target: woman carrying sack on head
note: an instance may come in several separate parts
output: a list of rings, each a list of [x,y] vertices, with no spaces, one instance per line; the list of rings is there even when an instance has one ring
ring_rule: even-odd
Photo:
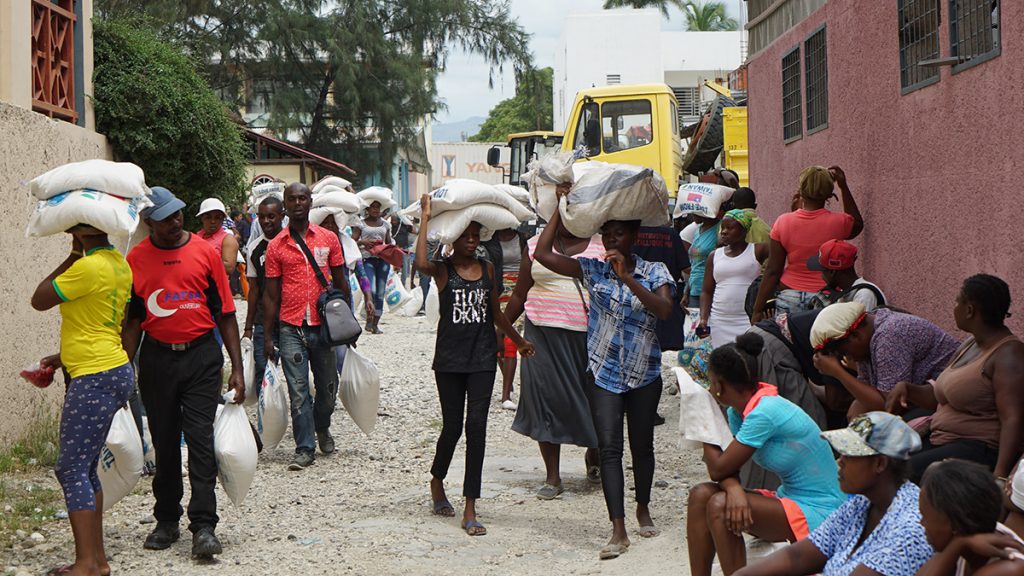
[[[109,574],[110,570],[104,551],[102,522],[103,508],[103,492],[97,472],[99,457],[116,411],[127,403],[135,383],[134,371],[121,342],[121,326],[132,287],[132,272],[124,257],[109,242],[107,234],[87,225],[77,225],[68,230],[73,239],[70,255],[38,285],[30,302],[34,309],[44,311],[59,305],[62,318],[60,353],[44,358],[40,363],[42,367],[65,368],[70,376],[61,417],[59,455],[55,472],[63,491],[75,542],[76,562],[72,565],[54,570],[61,574]]]
[[[652,537],[658,534],[650,514],[649,505],[655,465],[654,450],[654,426],[662,388],[660,350],[655,330],[657,320],[671,317],[673,280],[663,263],[651,263],[633,255],[632,250],[641,221],[608,221],[601,227],[601,238],[605,250],[603,258],[574,258],[555,252],[553,246],[561,215],[557,209],[537,243],[535,258],[550,271],[581,280],[590,294],[587,337],[588,365],[593,381],[586,385],[600,452],[602,486],[614,531],[608,543],[600,552],[600,559],[613,559],[626,552],[630,544],[625,525],[623,457],[623,417],[628,416],[629,438],[635,484],[636,513],[641,536]],[[558,196],[568,196],[569,185],[559,185]]]
[[[360,247],[366,273],[371,285],[375,315],[367,315],[366,330],[373,334],[382,334],[378,325],[384,309],[384,299],[388,276],[391,266],[381,258],[371,254],[370,250],[375,246],[382,244],[394,244],[391,233],[391,223],[381,217],[382,207],[380,201],[373,201],[366,210],[366,217],[352,228],[352,237]]]
[[[488,410],[495,380],[497,346],[496,327],[510,338],[524,357],[534,356],[534,346],[523,339],[500,310],[498,283],[493,265],[475,255],[480,242],[480,223],[473,222],[453,243],[451,255],[440,260],[429,260],[426,247],[431,211],[429,194],[421,197],[422,215],[414,268],[436,281],[440,304],[433,368],[442,412],[442,427],[431,470],[432,478],[430,488],[434,514],[451,518],[456,513],[446,496],[443,483],[462,432],[465,409],[466,465],[463,493],[466,500],[461,526],[470,537],[487,534],[486,528],[477,520],[475,504],[480,495]]]

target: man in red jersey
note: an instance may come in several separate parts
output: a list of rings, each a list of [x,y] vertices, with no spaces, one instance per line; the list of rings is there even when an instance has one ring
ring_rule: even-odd
[[[337,235],[308,221],[308,215],[312,201],[309,189],[301,183],[292,183],[284,191],[285,210],[289,218],[288,226],[271,240],[266,250],[264,301],[264,329],[266,334],[272,334],[279,321],[280,362],[289,388],[293,435],[296,443],[295,454],[289,470],[300,470],[312,464],[315,458],[314,431],[322,453],[329,454],[336,449],[329,428],[337,395],[338,377],[335,352],[321,337],[318,299],[325,290],[296,238],[304,242],[325,279],[330,278],[334,287],[344,293],[349,303],[351,298],[341,246]],[[273,340],[265,337],[265,356],[271,360],[276,359]],[[315,400],[310,397],[309,371],[313,373]]]
[[[212,331],[218,325],[232,364],[229,386],[235,393],[235,404],[244,401],[244,382],[235,307],[225,269],[217,253],[202,239],[182,229],[184,203],[165,188],[153,187],[151,199],[155,204],[139,213],[152,232],[126,256],[133,273],[133,289],[121,341],[131,360],[138,354],[138,379],[156,454],[156,472],[153,482],[157,526],[145,540],[144,548],[158,550],[169,548],[180,537],[179,524],[183,491],[179,440],[183,433],[188,447],[188,463],[191,497],[188,508],[189,528],[193,535],[192,555],[206,560],[223,550],[214,532],[217,523],[215,487],[217,472],[213,440],[213,427],[220,391],[223,355]]]

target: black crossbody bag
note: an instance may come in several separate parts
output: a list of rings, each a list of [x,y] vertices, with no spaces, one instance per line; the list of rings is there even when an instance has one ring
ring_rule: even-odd
[[[289,228],[289,232],[293,240],[302,251],[313,269],[318,280],[325,290],[319,297],[317,303],[317,310],[321,319],[321,337],[329,346],[348,345],[355,344],[362,332],[362,328],[354,314],[343,291],[337,289],[328,283],[310,250],[298,233]]]

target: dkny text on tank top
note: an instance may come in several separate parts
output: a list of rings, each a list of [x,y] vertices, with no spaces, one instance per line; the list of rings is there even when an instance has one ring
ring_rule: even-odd
[[[474,324],[489,321],[487,317],[487,311],[489,304],[489,300],[487,296],[487,290],[483,288],[461,288],[452,290],[453,303],[452,308],[452,324]]]

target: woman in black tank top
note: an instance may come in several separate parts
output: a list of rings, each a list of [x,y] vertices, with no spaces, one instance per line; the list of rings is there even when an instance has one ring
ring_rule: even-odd
[[[421,225],[416,250],[415,269],[436,281],[440,303],[440,311],[433,364],[442,414],[442,427],[431,470],[432,478],[430,486],[434,515],[452,517],[456,512],[446,497],[443,483],[463,429],[463,408],[466,407],[465,425],[467,458],[463,495],[465,499],[462,527],[471,537],[486,534],[486,528],[476,520],[475,502],[480,493],[488,410],[496,373],[496,327],[511,338],[523,356],[533,356],[534,346],[522,338],[501,312],[499,302],[500,277],[496,280],[494,266],[474,255],[480,243],[480,224],[473,222],[453,244],[453,255],[441,260],[429,261],[426,246],[431,211],[429,194],[421,198]]]

